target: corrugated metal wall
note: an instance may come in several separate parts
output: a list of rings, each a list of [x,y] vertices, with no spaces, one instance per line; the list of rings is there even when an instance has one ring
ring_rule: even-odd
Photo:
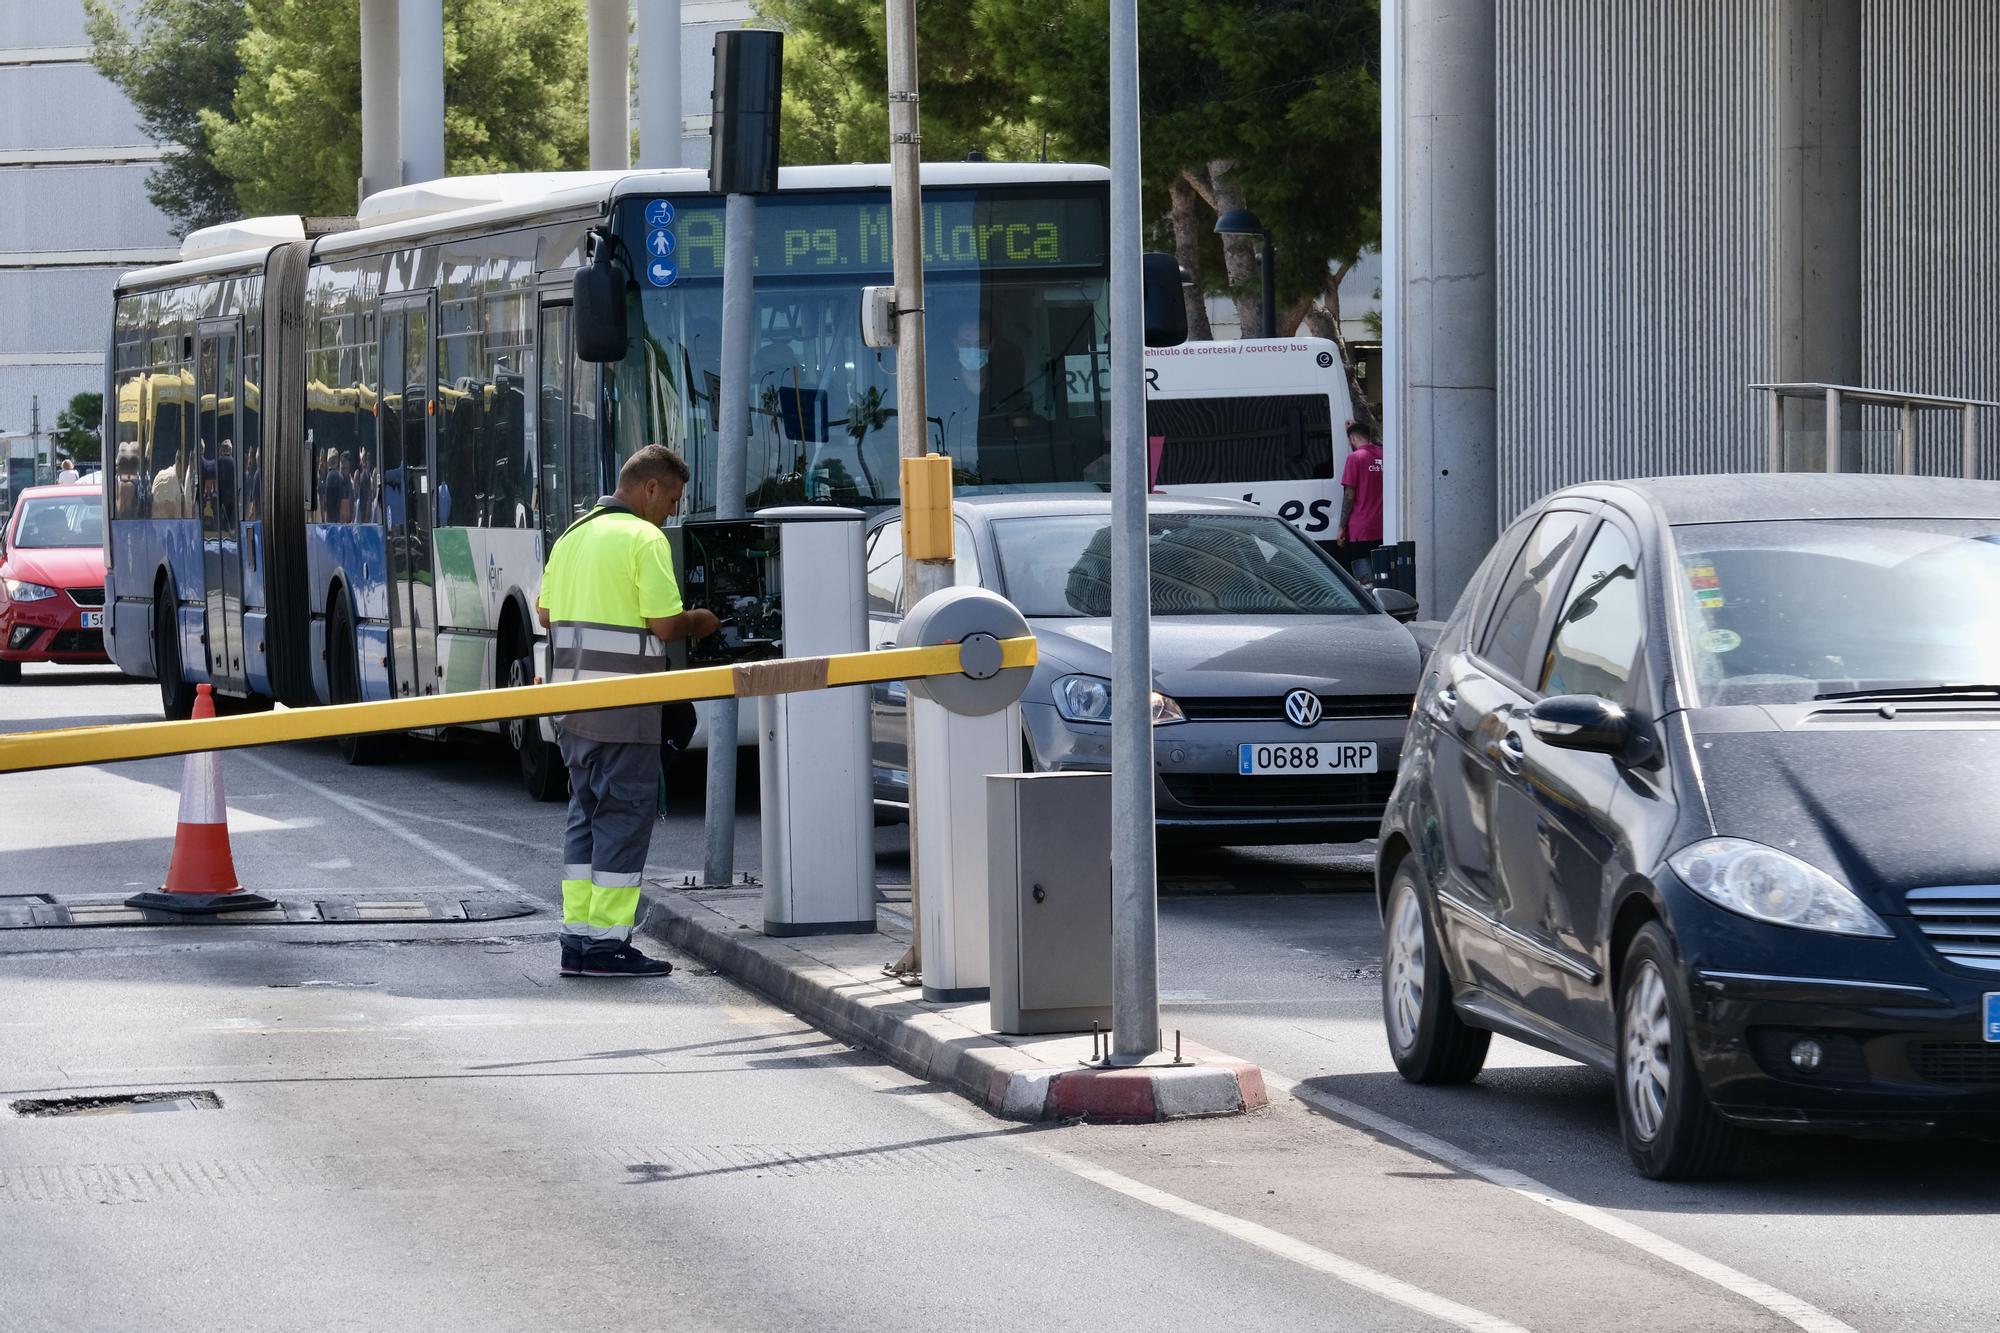
[[[1991,0],[1863,0],[1863,362],[1869,384],[1901,391],[2000,400],[2000,98],[2000,5]],[[1919,423],[1918,470],[1955,476],[1960,471],[1961,423],[1953,414],[1924,414]],[[1981,476],[2000,477],[2000,409],[1979,411]],[[1890,425],[1871,412],[1869,425]]]
[[[1763,468],[1767,430],[1763,397],[1744,386],[1771,377],[1776,365],[1778,284],[1776,223],[1778,0],[1652,0],[1644,5],[1582,0],[1497,0],[1498,509],[1503,523],[1549,489],[1591,478]]]

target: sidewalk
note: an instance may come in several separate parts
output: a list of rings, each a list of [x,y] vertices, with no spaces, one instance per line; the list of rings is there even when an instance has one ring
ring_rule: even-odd
[[[892,904],[878,904],[878,934],[769,938],[762,935],[763,889],[753,886],[687,891],[672,886],[677,877],[649,879],[646,918],[639,929],[736,978],[829,1034],[882,1056],[906,1072],[951,1088],[998,1116],[1025,1121],[1076,1119],[1146,1121],[1239,1114],[1267,1104],[1262,1075],[1258,1067],[1183,1040],[1182,1062],[1118,1069],[1092,1067],[1091,1035],[1007,1036],[992,1031],[986,1002],[944,1004],[923,1001],[920,990],[883,975],[882,967],[900,956],[910,939],[909,917]],[[1174,1034],[1167,1032],[1165,1061],[1173,1058]]]

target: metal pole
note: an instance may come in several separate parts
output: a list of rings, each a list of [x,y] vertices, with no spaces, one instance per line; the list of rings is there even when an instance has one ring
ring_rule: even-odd
[[[1902,475],[1913,475],[1915,471],[1917,425],[1917,417],[1915,404],[1905,402],[1901,409],[1900,436],[1900,471]]]
[[[681,0],[638,0],[640,166],[652,168],[676,168],[683,165],[681,46]]]
[[[1835,475],[1841,471],[1840,441],[1841,429],[1841,396],[1838,388],[1828,387],[1825,391],[1824,425],[1825,443],[1824,472]]]
[[[1262,233],[1261,276],[1262,298],[1262,337],[1268,339],[1276,337],[1275,286],[1275,256],[1272,234],[1267,230]]]
[[[891,205],[896,348],[898,448],[900,458],[921,458],[927,453],[927,372],[922,241],[921,133],[915,0],[886,0],[886,19],[891,175]],[[906,750],[909,778],[913,939],[908,951],[888,970],[905,974],[921,971],[921,886],[916,843],[919,829],[917,759],[912,710],[906,709]],[[952,586],[955,576],[953,561],[905,561],[903,601],[905,611],[933,591]],[[907,511],[903,531],[909,528]]]
[[[1142,354],[1144,342],[1141,251],[1138,0],[1110,0],[1111,285],[1110,306],[1113,681],[1112,688],[1113,855],[1112,859],[1113,999],[1112,1063],[1137,1064],[1160,1051],[1158,984],[1153,732],[1151,716],[1150,589],[1147,506],[1148,472]]]
[[[1784,404],[1783,395],[1774,388],[1769,393],[1768,419],[1769,423],[1768,471],[1779,472],[1784,470],[1783,439],[1783,418]]]
[[[397,54],[398,46],[397,0],[360,0],[360,62],[362,126],[362,168],[357,190],[357,204],[372,194],[400,183],[397,137],[399,118]]]
[[[1966,404],[1962,409],[1962,429],[1963,475],[1965,479],[1975,479],[1979,476],[1978,459],[1978,446],[1975,409],[1972,404]]]
[[[1402,227],[1402,0],[1382,0],[1380,9],[1381,53],[1381,122],[1382,348],[1381,376],[1384,519],[1383,543],[1394,547],[1404,539],[1403,409],[1401,392],[1403,311]]]
[[[406,184],[440,179],[445,175],[442,0],[402,0],[397,32],[399,53],[398,137],[401,181]]]
[[[754,196],[733,194],[726,197],[720,407],[716,451],[716,518],[743,518],[746,504],[746,460],[749,432],[750,374],[755,327],[754,270],[756,203]],[[738,704],[732,698],[713,701],[708,707],[708,757],[705,832],[704,884],[727,885],[733,877],[737,772]]]
[[[625,170],[630,166],[629,0],[588,0],[587,18],[589,163],[592,170]]]

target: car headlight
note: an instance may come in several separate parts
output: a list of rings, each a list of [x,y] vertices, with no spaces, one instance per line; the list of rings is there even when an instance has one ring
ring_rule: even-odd
[[[23,602],[37,601],[55,597],[59,590],[37,583],[9,578],[4,581],[9,595],[12,600]]]
[[[1058,678],[1053,689],[1057,711],[1067,721],[1107,725],[1112,720],[1110,683],[1102,678],[1085,675],[1071,675]],[[1154,690],[1151,694],[1152,724],[1156,726],[1185,721],[1185,714],[1174,699]]]
[[[1711,838],[1691,845],[1667,858],[1670,866],[1690,888],[1724,908],[1750,918],[1784,926],[1857,936],[1890,937],[1893,932],[1846,886],[1820,870],[1783,851],[1739,838]]]

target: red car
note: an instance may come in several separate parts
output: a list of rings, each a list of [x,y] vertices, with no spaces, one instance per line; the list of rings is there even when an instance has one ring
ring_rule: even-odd
[[[92,486],[36,486],[20,491],[6,525],[4,547],[0,549],[0,684],[18,683],[23,661],[94,664],[108,662],[104,647],[104,613],[103,494]]]

